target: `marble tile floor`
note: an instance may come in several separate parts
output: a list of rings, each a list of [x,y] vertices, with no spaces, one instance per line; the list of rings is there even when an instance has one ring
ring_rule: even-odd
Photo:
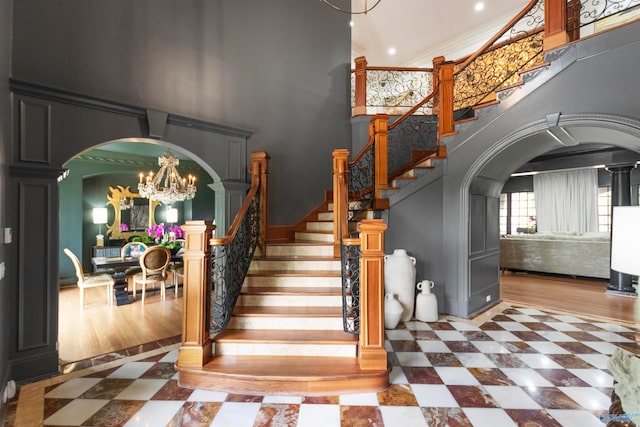
[[[20,387],[9,408],[9,416],[5,426],[230,426],[234,427],[251,426],[380,426],[389,427],[436,426],[604,426],[600,418],[608,414],[613,379],[606,366],[609,356],[617,346],[634,354],[640,354],[640,344],[635,340],[638,324],[622,324],[527,307],[501,305],[473,320],[445,317],[436,323],[408,322],[386,332],[386,345],[392,367],[390,388],[377,393],[349,394],[337,396],[251,396],[179,388],[174,368],[178,344],[168,345],[123,359],[119,359]]]

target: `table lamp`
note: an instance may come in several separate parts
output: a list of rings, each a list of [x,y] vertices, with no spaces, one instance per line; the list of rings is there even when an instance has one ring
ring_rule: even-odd
[[[177,222],[178,222],[178,210],[175,208],[167,208],[166,211],[166,219],[167,223],[173,224]]]
[[[93,208],[93,223],[99,225],[99,233],[96,237],[96,246],[100,247],[104,246],[104,236],[101,231],[102,224],[106,224],[108,216],[108,211],[106,207],[100,207],[96,208]]]

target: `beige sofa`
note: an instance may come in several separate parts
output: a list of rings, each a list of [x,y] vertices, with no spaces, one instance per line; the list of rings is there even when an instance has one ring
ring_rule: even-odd
[[[610,275],[610,238],[609,233],[586,233],[582,234],[559,232],[510,235],[501,237],[501,246],[500,267],[504,270],[520,270],[609,279]]]

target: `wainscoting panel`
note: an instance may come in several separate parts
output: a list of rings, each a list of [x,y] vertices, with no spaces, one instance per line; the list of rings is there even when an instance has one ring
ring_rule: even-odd
[[[18,138],[19,144],[19,162],[50,164],[51,159],[50,157],[51,151],[51,106],[43,101],[19,99],[19,115],[18,119],[19,123],[19,134]]]

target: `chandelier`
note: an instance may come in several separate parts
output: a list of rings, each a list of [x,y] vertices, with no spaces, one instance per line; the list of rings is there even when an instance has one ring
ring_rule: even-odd
[[[181,177],[176,168],[179,164],[179,159],[168,150],[162,155],[158,157],[158,164],[160,168],[155,176],[151,170],[145,178],[143,173],[138,174],[140,179],[138,186],[138,191],[141,197],[148,198],[152,200],[158,201],[165,205],[170,205],[175,202],[189,200],[195,196],[196,190],[195,181],[197,177],[190,175],[186,178]]]
[[[321,1],[334,9],[344,13],[353,14],[351,15],[360,14],[366,14],[375,8],[379,4],[381,0],[376,0],[372,6],[368,6],[368,0],[362,0],[362,7],[359,9],[354,9],[353,7],[349,10],[343,8],[334,4],[334,2],[327,0],[321,0]],[[356,1],[352,0],[352,4]]]

